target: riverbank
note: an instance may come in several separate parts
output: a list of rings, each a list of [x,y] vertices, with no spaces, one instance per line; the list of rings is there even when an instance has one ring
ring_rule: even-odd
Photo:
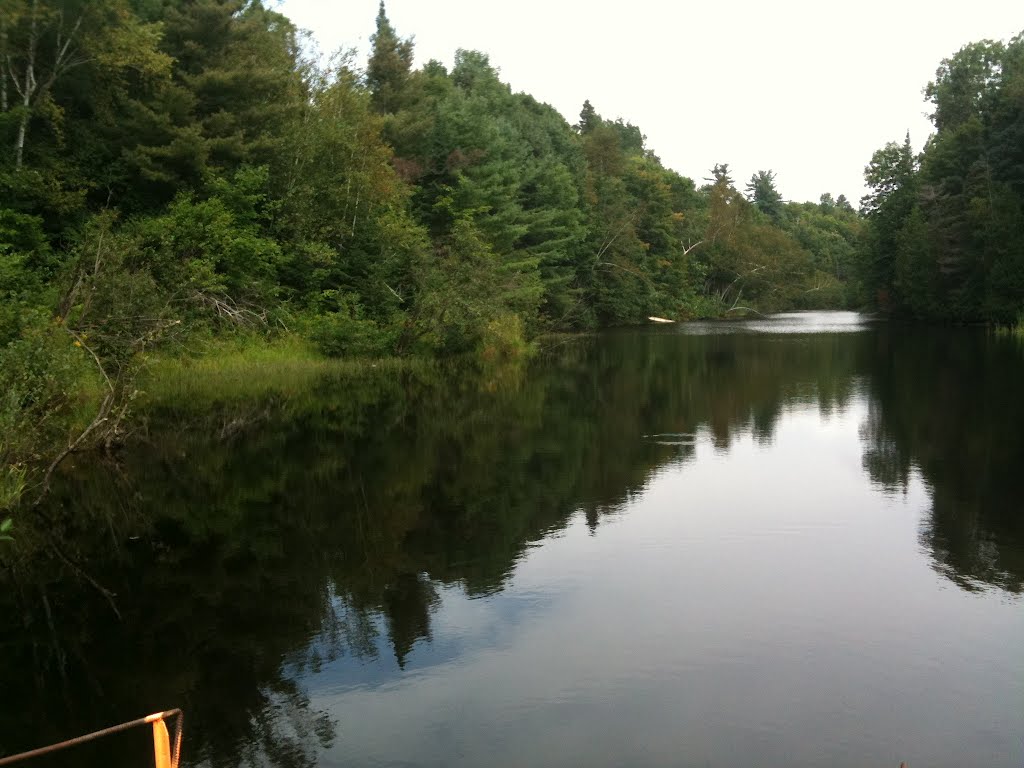
[[[392,373],[432,365],[430,359],[390,357],[370,358],[329,358],[320,353],[311,342],[296,336],[286,336],[271,340],[244,338],[210,341],[188,355],[159,355],[149,359],[138,383],[143,405],[185,405],[256,398],[270,394],[294,394],[306,389],[317,380],[326,377],[339,378],[358,377],[379,373]]]
[[[216,405],[256,403],[269,397],[292,399],[303,397],[322,385],[360,391],[380,377],[412,376],[425,380],[453,374],[483,374],[484,388],[495,390],[510,364],[516,368],[537,354],[582,338],[577,334],[552,334],[527,344],[490,344],[472,354],[443,358],[422,355],[336,358],[325,355],[314,342],[297,334],[263,335],[238,335],[189,339],[187,345],[165,346],[157,352],[141,353],[131,360],[131,372],[121,373],[108,390],[102,385],[108,374],[81,364],[61,381],[53,380],[59,391],[40,398],[33,411],[19,407],[16,391],[0,407],[0,522],[41,495],[53,469],[71,454],[125,443],[151,410],[170,408],[181,411],[207,411]],[[60,353],[87,360],[85,349],[77,347]],[[113,403],[104,403],[110,391]],[[34,425],[48,423],[46,430]]]
[[[1024,341],[1024,315],[1021,315],[1015,324],[1008,326],[996,326],[996,332],[1002,335],[1011,336],[1019,340]]]
[[[78,363],[32,377],[31,360],[25,359],[25,369],[0,402],[0,523],[43,495],[51,473],[71,454],[121,444],[134,430],[147,409],[166,407],[203,410],[215,403],[255,401],[271,395],[293,397],[311,389],[318,381],[329,379],[339,382],[410,371],[426,371],[438,363],[425,357],[331,358],[324,355],[309,341],[293,334],[269,338],[243,335],[191,341],[187,349],[139,355],[117,374],[89,366],[86,352],[80,347],[61,351],[62,359]],[[50,365],[57,355],[38,356],[42,365]]]

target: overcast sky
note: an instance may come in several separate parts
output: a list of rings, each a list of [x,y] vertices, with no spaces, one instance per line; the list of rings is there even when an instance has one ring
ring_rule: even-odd
[[[817,0],[685,0],[675,3],[640,0],[604,4],[590,0],[520,0],[516,3],[474,0],[387,0],[387,13],[400,36],[415,38],[416,67],[433,57],[450,66],[457,48],[483,50],[515,91],[525,91],[556,108],[573,124],[585,98],[606,118],[621,117],[641,127],[648,145],[668,166],[700,182],[716,162],[728,162],[740,189],[755,170],[774,169],[779,189],[788,200],[817,200],[822,192],[843,193],[856,204],[863,192],[862,170],[874,150],[890,140],[901,140],[908,129],[915,148],[920,149],[931,130],[921,92],[942,58],[952,55],[965,43],[987,38],[1006,39],[1024,30],[1024,2],[1017,0],[932,1],[868,0],[828,3]],[[278,0],[280,10],[313,35],[323,52],[354,46],[364,66],[379,0]]]

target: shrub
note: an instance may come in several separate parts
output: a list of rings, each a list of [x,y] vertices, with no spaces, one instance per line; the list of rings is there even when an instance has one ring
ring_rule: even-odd
[[[37,466],[63,450],[71,436],[85,428],[94,414],[99,386],[95,371],[86,351],[55,323],[29,326],[19,338],[0,350],[0,509],[13,507],[28,481],[27,466]]]
[[[483,329],[478,346],[479,353],[484,362],[492,362],[510,360],[526,356],[531,350],[530,345],[526,339],[524,323],[519,315],[509,313],[498,316],[487,322]]]
[[[321,352],[330,357],[355,356],[383,356],[393,353],[399,330],[392,326],[383,325],[374,320],[365,317],[356,296],[352,294],[344,294],[334,291],[325,291],[324,300],[333,305],[334,310],[314,317],[310,322],[309,335]]]

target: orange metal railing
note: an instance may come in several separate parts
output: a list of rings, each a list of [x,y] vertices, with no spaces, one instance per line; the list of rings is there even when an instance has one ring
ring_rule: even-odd
[[[148,725],[152,726],[155,764],[156,768],[178,768],[180,759],[183,728],[183,712],[179,709],[172,709],[120,724],[61,742],[18,754],[0,758],[0,767],[48,754],[141,726]],[[166,724],[168,720],[174,720],[174,734],[173,743]]]

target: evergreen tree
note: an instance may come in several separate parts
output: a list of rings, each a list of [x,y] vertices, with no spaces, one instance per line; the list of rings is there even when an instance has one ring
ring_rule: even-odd
[[[710,177],[705,177],[705,181],[713,185],[733,186],[734,182],[731,176],[728,163],[716,163],[712,170]]]
[[[585,135],[591,132],[596,126],[601,121],[589,99],[584,101],[579,117],[579,121],[574,128],[580,135]]]
[[[411,39],[401,40],[387,17],[384,2],[381,0],[376,21],[376,32],[370,37],[371,51],[366,73],[366,81],[372,95],[373,105],[378,112],[388,114],[398,112],[405,103],[406,90],[409,83],[414,47]]]
[[[861,201],[861,209],[871,224],[868,257],[861,263],[861,279],[869,295],[880,307],[889,309],[899,302],[892,294],[898,235],[915,204],[918,182],[916,174],[918,162],[912,150],[908,131],[903,144],[891,142],[875,152],[870,163],[865,169],[865,179],[870,191]]]
[[[752,176],[746,187],[748,200],[753,203],[755,207],[777,224],[781,221],[783,199],[774,184],[775,174],[772,170],[765,171],[761,170]]]
[[[892,144],[876,153],[865,173],[872,192],[862,201],[870,226],[862,272],[866,287],[877,295],[879,304],[913,316],[935,319],[1014,321],[1024,306],[1024,248],[1019,234],[1024,224],[1024,159],[1020,97],[1024,67],[1024,46],[1019,35],[1006,44],[987,41],[969,44],[939,65],[935,79],[925,90],[936,131],[927,143],[918,165],[907,140],[902,147]]]

